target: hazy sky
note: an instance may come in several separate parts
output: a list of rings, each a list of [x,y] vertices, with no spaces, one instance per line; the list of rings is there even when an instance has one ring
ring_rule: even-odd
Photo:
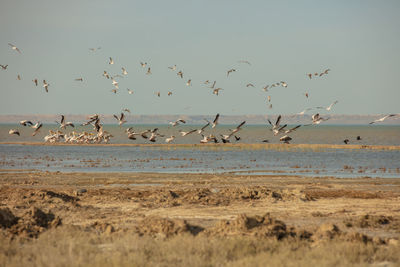
[[[339,114],[379,114],[400,112],[400,1],[214,1],[142,1],[32,1],[0,0],[0,64],[9,66],[7,70],[0,69],[0,114],[111,114],[120,112],[122,108],[130,108],[133,114],[259,114],[280,114],[297,113],[308,107],[327,106],[335,100],[340,100],[330,113]],[[111,92],[112,83],[101,75],[105,69],[112,74],[121,74],[121,67],[125,67],[129,74],[125,79],[118,79],[120,90],[116,95]],[[223,88],[219,96],[213,95],[211,90],[201,83],[206,80],[217,81],[217,87]],[[267,93],[262,90],[262,86],[286,80],[288,88],[275,87]],[[41,85],[36,88],[31,80],[36,78],[50,82],[49,93],[45,93]],[[305,73],[322,71],[327,68],[332,69],[328,75],[310,80]],[[176,64],[184,74],[183,80],[166,67]],[[145,75],[146,70],[140,67],[140,60],[149,63],[153,75]],[[23,54],[18,54],[8,46],[9,41],[19,47]],[[273,110],[268,108],[267,95],[272,97]],[[227,78],[226,73],[231,67],[237,70]],[[87,48],[101,46],[101,49],[94,53]],[[248,60],[253,65],[239,64],[238,60]],[[116,61],[114,65],[107,64],[110,56]],[[185,86],[187,79],[192,79],[192,87]],[[247,83],[253,83],[256,87],[245,88]],[[83,83],[73,80],[83,76]],[[156,90],[162,92],[159,99],[155,94]],[[133,90],[133,95],[128,94],[126,88]],[[167,97],[167,91],[172,91],[174,95]],[[307,99],[304,95],[305,91],[311,96]],[[19,73],[23,80],[16,80]]]

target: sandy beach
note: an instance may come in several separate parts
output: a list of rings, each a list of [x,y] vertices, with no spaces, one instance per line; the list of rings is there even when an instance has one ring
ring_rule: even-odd
[[[209,266],[213,265],[248,266],[306,266],[313,261],[325,266],[342,265],[366,266],[398,266],[400,262],[400,183],[399,179],[374,179],[308,178],[296,176],[262,175],[127,173],[73,173],[2,170],[0,174],[0,213],[1,235],[0,263],[4,266],[38,265],[63,266],[73,258],[76,265],[89,266],[176,265]]]

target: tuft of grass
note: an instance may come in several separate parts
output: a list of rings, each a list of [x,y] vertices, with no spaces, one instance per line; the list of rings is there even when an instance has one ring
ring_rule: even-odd
[[[400,264],[400,248],[399,244],[385,246],[372,243],[355,242],[332,240],[315,243],[290,239],[279,241],[273,239],[259,238],[247,236],[219,237],[194,236],[183,234],[171,238],[140,236],[133,234],[128,231],[121,233],[106,234],[71,226],[63,226],[43,233],[38,239],[28,240],[11,240],[0,237],[0,266],[7,266],[149,266],[285,266],[365,266],[370,264],[391,263],[395,265]]]

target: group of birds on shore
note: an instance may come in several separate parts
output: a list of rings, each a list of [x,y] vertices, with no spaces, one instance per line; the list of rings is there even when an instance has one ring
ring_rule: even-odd
[[[92,125],[95,132],[93,133],[86,132],[78,133],[74,131],[68,134],[62,133],[61,129],[64,130],[68,127],[74,127],[74,123],[65,121],[65,116],[61,114],[61,120],[57,123],[60,129],[50,130],[48,135],[44,136],[45,142],[58,142],[62,140],[66,142],[91,143],[108,142],[113,136],[103,129],[99,115],[96,114],[89,117],[89,121],[81,125]],[[220,138],[212,134],[206,135],[202,135],[207,127],[215,128],[218,123],[219,115],[218,113],[212,123],[205,119],[206,123],[202,128],[185,131],[180,130],[179,134],[183,137],[197,132],[202,138],[199,143],[218,142],[229,143],[233,135],[236,141],[241,140],[236,134],[246,122],[241,122],[237,127],[226,134],[219,134]],[[292,139],[288,134],[293,132],[302,126],[317,125],[329,119],[329,117],[316,113],[312,115],[310,124],[299,125],[287,130],[287,124],[281,125],[282,116],[280,114],[274,124],[268,119],[273,136],[280,136],[279,140],[285,143],[289,143]],[[135,132],[132,126],[125,131],[130,140],[136,140],[137,135],[151,142],[156,142],[157,138],[166,136],[158,132],[158,128],[141,132]],[[102,76],[111,81],[114,88],[110,91],[117,95],[119,88],[119,82],[116,78],[123,78],[128,75],[127,67],[121,66],[121,74],[111,75],[108,71],[104,70]],[[35,136],[43,126],[41,122],[34,123],[28,120],[22,120],[20,124],[34,129],[31,136]],[[201,83],[211,89],[213,94],[218,96],[223,88],[216,86],[217,81],[207,80]],[[281,81],[263,86],[262,90],[267,92],[273,88],[280,86],[284,88],[288,88],[288,82]],[[304,115],[307,111],[319,109],[329,111],[339,102],[337,100],[325,108],[321,106],[308,108],[295,115]],[[311,79],[328,75],[331,70],[326,69],[320,72],[310,73],[305,74]],[[120,127],[127,122],[125,115],[122,111],[120,115],[114,115]],[[177,65],[172,65],[167,68],[175,72],[177,76],[184,80],[184,74],[182,70],[178,70]],[[152,75],[151,66],[146,62],[140,62],[141,68],[145,69],[145,75]],[[391,117],[400,116],[400,114],[390,114],[369,123],[370,124],[381,122]],[[187,123],[184,119],[180,118],[168,124],[172,127]],[[50,84],[43,78],[43,87],[48,94]],[[9,129],[9,135],[20,135],[19,129]],[[238,70],[235,68],[230,68],[226,73],[227,78]],[[166,144],[174,141],[176,137],[174,134],[165,139]],[[20,54],[22,53],[18,47],[9,43],[10,48]],[[115,65],[114,59],[109,56],[108,65]],[[269,94],[267,97],[269,108],[272,108],[271,97]],[[237,62],[251,66],[250,62],[246,60],[241,60]],[[186,81],[186,86],[192,86],[192,80],[191,78]],[[81,76],[73,80],[80,82],[85,81]],[[34,77],[33,82],[35,86],[39,85],[38,79]],[[98,51],[101,47],[88,49],[92,52]],[[254,83],[248,83],[245,87],[255,87]],[[134,94],[133,90],[126,88],[129,95]],[[0,65],[3,70],[7,70],[8,65]],[[160,98],[161,92],[159,91],[154,93]],[[16,78],[21,81],[21,76],[19,73]],[[168,91],[167,95],[171,96],[174,92]],[[306,91],[305,95],[308,99],[309,95]],[[347,138],[344,142],[347,144],[349,142]],[[128,108],[123,110],[130,113]],[[269,142],[266,139],[261,142]]]

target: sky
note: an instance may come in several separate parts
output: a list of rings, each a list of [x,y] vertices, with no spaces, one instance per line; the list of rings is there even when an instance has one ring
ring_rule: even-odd
[[[0,64],[10,66],[5,70],[0,69],[0,114],[116,114],[129,107],[133,114],[165,114],[210,115],[218,113],[226,115],[259,114],[295,114],[309,107],[328,106],[335,101],[339,101],[328,113],[335,114],[377,114],[400,113],[400,1],[228,1],[192,1],[188,0],[150,1],[60,1],[0,0]],[[120,88],[117,94],[112,93],[113,85],[102,74],[105,70],[113,75],[121,73],[121,67],[125,67],[129,74],[123,78],[116,78]],[[216,86],[223,89],[217,97],[212,90],[202,83],[207,80],[216,81]],[[264,93],[261,87],[285,80],[288,88],[276,87]],[[48,94],[41,85],[36,87],[32,80],[46,80],[50,85]],[[329,68],[330,72],[326,75],[309,79],[307,73],[321,72]],[[147,62],[152,74],[146,76],[146,70],[140,66],[139,62]],[[16,45],[22,53],[12,50],[8,43]],[[180,70],[185,74],[183,80],[175,73]],[[95,52],[89,51],[90,47],[102,47]],[[114,59],[115,65],[108,65],[109,57]],[[168,66],[177,65],[177,71],[171,71]],[[188,79],[192,79],[192,86],[185,86]],[[272,110],[266,99],[271,96]],[[237,69],[227,77],[227,70]],[[247,59],[251,65],[238,62]],[[82,76],[84,82],[74,81]],[[250,82],[256,87],[245,87]],[[167,96],[167,91],[172,91],[173,96]],[[127,88],[135,92],[128,95]],[[18,73],[23,80],[17,80]],[[155,95],[159,90],[161,97]]]

